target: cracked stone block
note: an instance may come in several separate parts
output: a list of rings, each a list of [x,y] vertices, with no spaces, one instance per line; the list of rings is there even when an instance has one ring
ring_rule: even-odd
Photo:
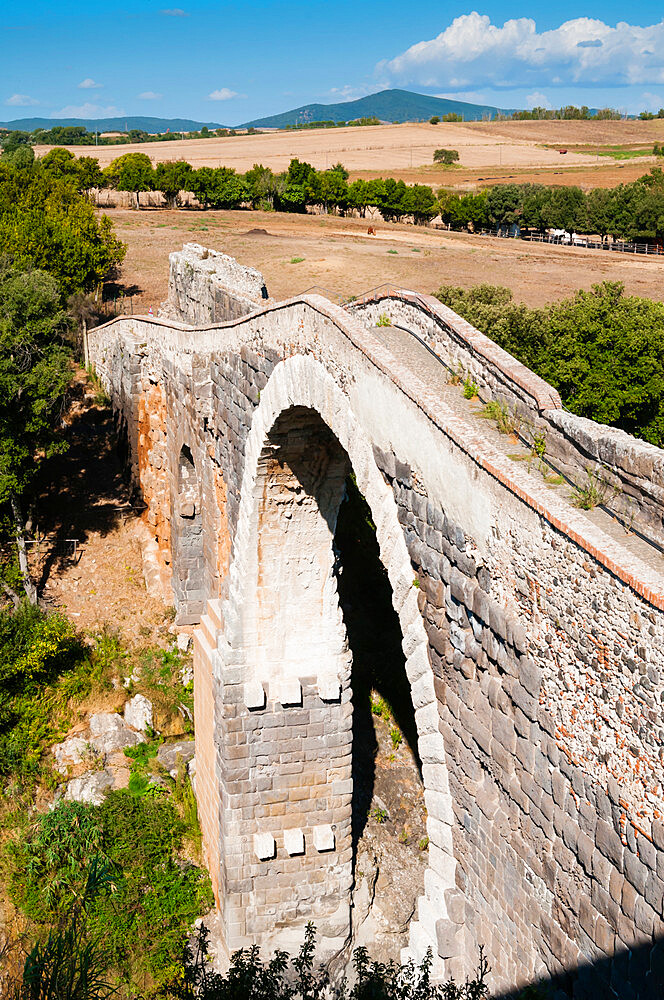
[[[341,694],[341,684],[339,678],[335,675],[319,675],[317,683],[317,687],[320,698],[324,701],[334,702],[339,701]]]
[[[335,846],[335,835],[331,825],[318,825],[313,828],[313,839],[315,848],[319,852],[332,851]]]
[[[264,687],[258,680],[245,683],[244,688],[244,701],[247,708],[252,709],[261,709],[265,708],[266,698]]]
[[[268,860],[274,858],[276,851],[274,837],[269,833],[254,834],[254,851],[259,860]]]
[[[153,724],[153,707],[151,701],[141,694],[137,694],[126,703],[124,709],[124,719],[127,724],[134,729],[143,731],[152,728]]]
[[[284,846],[288,854],[291,856],[304,854],[305,847],[304,844],[304,836],[303,831],[299,828],[295,828],[284,831]]]
[[[278,690],[278,699],[283,706],[298,705],[302,705],[302,689],[299,679],[295,678],[285,678],[279,683]]]

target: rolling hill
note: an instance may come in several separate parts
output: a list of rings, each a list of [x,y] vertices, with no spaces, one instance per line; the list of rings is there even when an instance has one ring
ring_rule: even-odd
[[[499,112],[512,113],[499,108],[434,97],[397,89],[389,89],[352,101],[334,104],[309,104],[280,114],[252,120],[239,127],[265,127],[284,128],[289,125],[302,124],[313,121],[349,121],[364,117],[375,117],[382,121],[396,122],[426,120],[435,115],[442,117],[449,113],[461,114],[468,121],[482,120],[484,114],[493,117]]]
[[[19,119],[7,122],[0,122],[0,128],[6,128],[10,130],[32,131],[39,128],[49,129],[55,126],[65,126],[69,125],[84,126],[90,131],[109,132],[123,132],[133,129],[138,129],[151,133],[187,131],[198,131],[204,124],[209,128],[225,127],[213,122],[199,122],[194,120],[177,118],[169,119],[140,116],[124,116],[120,117],[93,119],[69,118],[52,119],[48,118],[29,118]]]

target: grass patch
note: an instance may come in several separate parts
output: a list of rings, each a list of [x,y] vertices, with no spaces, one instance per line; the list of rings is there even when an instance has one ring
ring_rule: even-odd
[[[164,795],[136,796],[129,790],[111,792],[100,807],[64,801],[30,825],[21,839],[12,841],[7,852],[8,886],[13,903],[26,915],[38,939],[48,931],[65,925],[71,910],[84,895],[92,864],[109,873],[104,888],[86,905],[84,939],[104,960],[106,977],[125,996],[153,989],[171,978],[180,961],[183,940],[195,919],[213,904],[208,876],[181,852],[189,826],[175,802]]]
[[[302,262],[306,259],[304,257],[300,257],[296,256],[290,259],[290,263],[293,264],[297,264]]]
[[[477,411],[477,415],[484,419],[489,419],[495,421],[499,433],[509,435],[519,432],[520,422],[515,412],[510,412],[509,408],[503,401],[495,400],[491,400],[485,405],[481,411]]]

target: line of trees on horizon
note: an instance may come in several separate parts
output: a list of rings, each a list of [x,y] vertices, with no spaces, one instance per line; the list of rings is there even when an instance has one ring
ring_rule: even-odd
[[[5,141],[10,140],[12,147],[20,144],[69,146],[84,145],[118,145],[191,139],[219,138],[258,133],[256,127],[240,128],[211,128],[205,125],[198,130],[170,130],[160,133],[150,133],[143,129],[133,128],[120,133],[104,134],[83,125],[54,125],[50,128],[39,127],[33,130],[9,130]],[[643,110],[636,116],[631,116],[612,108],[591,109],[587,106],[567,105],[556,110],[540,106],[508,113],[499,111],[494,115],[487,112],[482,116],[482,121],[555,120],[619,120],[629,117],[645,121],[664,118],[664,107],[656,111]],[[287,131],[318,128],[334,128],[352,126],[363,127],[384,124],[377,116],[367,116],[347,121],[321,120],[296,122],[282,127]],[[432,124],[449,123],[461,123],[465,121],[464,113],[451,112],[441,115],[434,115],[425,120]]]
[[[36,162],[31,147],[22,146],[0,157],[0,162],[21,169],[31,169],[36,165],[50,177],[70,182],[89,198],[104,187],[134,195],[136,208],[140,208],[141,193],[159,191],[171,210],[181,204],[183,193],[192,195],[202,209],[249,209],[301,213],[316,209],[342,215],[355,214],[364,219],[369,211],[377,211],[388,223],[411,219],[417,224],[426,224],[437,218],[451,229],[475,232],[519,227],[522,231],[543,232],[553,229],[625,240],[664,242],[664,171],[656,166],[638,180],[609,189],[597,188],[586,192],[577,186],[552,186],[541,184],[499,184],[476,193],[460,193],[423,184],[409,184],[391,177],[350,181],[348,171],[339,163],[326,170],[318,170],[310,164],[293,158],[286,171],[278,173],[258,163],[242,174],[227,166],[194,168],[184,160],[163,162],[153,166],[147,154],[138,152],[123,154],[102,170],[94,157],[76,157],[68,150],[57,147]]]

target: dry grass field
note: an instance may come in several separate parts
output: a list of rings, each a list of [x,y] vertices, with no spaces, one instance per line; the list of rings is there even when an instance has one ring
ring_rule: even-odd
[[[458,149],[462,166],[476,168],[500,164],[517,167],[550,166],[558,162],[559,152],[541,147],[542,139],[519,134],[511,135],[495,128],[499,123],[485,125],[488,130],[476,127],[481,123],[431,125],[426,123],[275,132],[207,139],[177,140],[148,144],[96,147],[93,153],[104,166],[124,152],[139,151],[147,153],[154,163],[183,157],[195,167],[226,165],[243,172],[260,162],[276,171],[286,169],[292,156],[304,159],[321,169],[341,160],[350,171],[379,169],[391,172],[431,164],[434,150],[441,145]],[[576,163],[594,162],[592,154],[573,154]],[[78,155],[90,155],[91,147],[69,147]],[[49,147],[37,147],[38,154]]]
[[[184,158],[195,167],[225,165],[244,172],[258,162],[277,171],[285,170],[292,157],[302,158],[321,170],[341,160],[353,179],[360,177],[392,176],[435,186],[471,188],[491,183],[535,180],[558,184],[579,184],[585,187],[609,186],[638,177],[655,162],[652,156],[619,163],[598,155],[603,147],[619,145],[649,147],[656,141],[664,141],[664,119],[649,122],[629,121],[607,122],[553,121],[472,123],[431,125],[427,123],[277,132],[202,140],[177,140],[148,144],[69,148],[77,155],[94,155],[104,167],[119,155],[134,151],[147,153],[154,163]],[[440,146],[459,150],[460,166],[446,168],[433,164],[433,151]],[[39,156],[51,147],[36,147]],[[563,157],[558,149],[568,149]]]
[[[126,288],[134,288],[133,312],[146,312],[151,305],[155,311],[167,295],[168,254],[191,240],[229,254],[263,272],[270,294],[279,300],[319,285],[332,296],[357,295],[384,282],[429,293],[447,282],[467,287],[484,282],[509,286],[517,299],[532,305],[541,305],[603,280],[623,280],[628,293],[664,300],[664,260],[613,253],[487,238],[408,225],[379,223],[375,237],[368,236],[366,221],[329,216],[297,215],[242,211],[144,210],[110,209],[118,236],[129,245],[121,279]]]

